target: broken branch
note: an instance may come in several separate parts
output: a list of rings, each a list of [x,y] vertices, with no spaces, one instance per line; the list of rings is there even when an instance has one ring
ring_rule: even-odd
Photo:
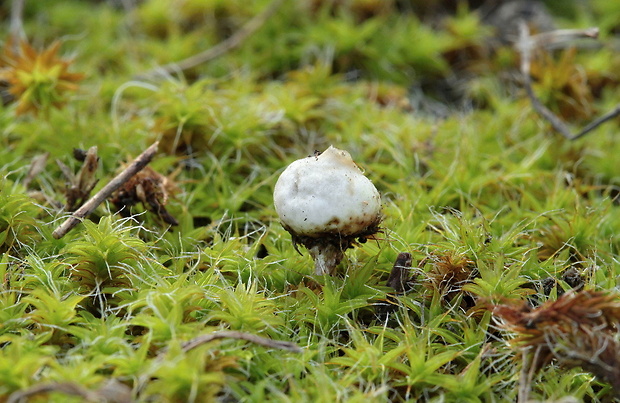
[[[134,175],[142,169],[150,162],[157,151],[159,142],[156,142],[149,147],[141,154],[125,169],[108,183],[98,192],[78,209],[72,213],[70,217],[54,230],[52,235],[56,239],[63,237],[66,233],[78,224],[85,217],[90,214],[106,199],[116,190],[126,182]]]
[[[25,389],[17,391],[11,394],[6,401],[8,403],[16,403],[26,401],[35,396],[52,393],[62,393],[69,396],[75,396],[87,402],[101,402],[103,401],[113,403],[128,403],[132,401],[131,396],[131,388],[115,379],[110,379],[97,390],[92,391],[76,383],[70,382],[57,382],[35,385]]]
[[[530,36],[528,26],[524,21],[519,25],[520,31],[520,36],[517,48],[521,54],[521,59],[520,68],[524,87],[532,105],[538,114],[549,122],[553,128],[568,140],[575,140],[584,136],[612,118],[620,115],[620,104],[609,112],[593,121],[576,134],[572,134],[570,128],[556,115],[541,102],[534,92],[530,72],[531,59],[533,50],[539,48],[544,48],[556,44],[580,38],[589,38],[596,39],[598,36],[598,28],[590,28],[583,30],[561,30]]]
[[[295,343],[270,339],[259,336],[253,334],[236,331],[228,331],[224,330],[202,335],[192,339],[182,345],[183,352],[187,352],[206,343],[210,342],[217,339],[228,338],[244,340],[267,347],[285,350],[297,353],[302,352],[302,349],[297,345]]]
[[[164,75],[186,70],[215,59],[235,48],[239,46],[248,38],[256,32],[277,11],[284,0],[274,0],[266,7],[264,11],[257,15],[249,21],[240,29],[231,36],[214,46],[204,51],[178,62],[171,63],[154,68],[144,73],[138,75],[138,78],[146,78],[157,74]]]
[[[9,30],[11,38],[15,41],[13,46],[17,49],[20,40],[24,40],[26,36],[23,25],[23,21],[24,5],[25,0],[13,0],[11,5],[10,22]]]
[[[410,253],[403,252],[398,255],[391,272],[386,285],[393,288],[396,293],[403,293],[411,289],[412,280],[409,273],[411,269],[412,257]]]

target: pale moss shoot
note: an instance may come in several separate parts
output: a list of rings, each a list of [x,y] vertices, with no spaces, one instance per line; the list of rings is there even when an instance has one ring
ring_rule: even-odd
[[[381,220],[381,197],[375,186],[363,173],[355,163],[348,152],[331,146],[322,153],[297,160],[290,164],[283,172],[276,183],[274,191],[274,205],[283,226],[291,235],[295,246],[302,244],[308,249],[315,262],[315,275],[332,274],[344,256],[344,251],[359,242],[363,242],[378,231]]]

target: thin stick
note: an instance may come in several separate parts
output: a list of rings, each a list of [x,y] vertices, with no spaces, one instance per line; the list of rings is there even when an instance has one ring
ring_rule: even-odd
[[[572,137],[572,141],[582,137],[599,126],[607,121],[612,119],[620,115],[620,103],[616,107],[604,115],[598,118],[594,121],[589,124],[579,133]]]
[[[152,69],[144,73],[139,74],[137,78],[141,79],[158,74],[165,75],[170,74],[174,72],[187,70],[217,58],[242,44],[246,39],[252,35],[277,11],[284,0],[273,0],[265,9],[264,11],[257,15],[249,21],[240,29],[231,36],[211,48],[190,57],[179,62],[166,64]]]
[[[521,353],[522,357],[522,366],[520,371],[518,391],[517,398],[517,403],[526,403],[529,399],[529,392],[531,386],[529,382],[529,376],[531,364],[530,355],[528,349],[522,349]]]
[[[248,333],[237,331],[222,330],[198,336],[182,344],[181,347],[182,351],[186,353],[206,343],[219,339],[228,338],[244,340],[263,346],[285,350],[300,354],[303,350],[299,346],[294,343],[290,342],[274,340]],[[139,376],[138,380],[134,389],[140,391],[146,384],[150,378],[151,374],[146,372]],[[163,348],[158,354],[153,361],[156,363],[160,363],[167,359],[168,348]]]
[[[228,331],[224,330],[202,335],[192,339],[182,345],[182,350],[185,352],[189,351],[204,344],[217,339],[228,338],[239,339],[249,341],[253,343],[267,347],[275,348],[289,351],[299,353],[303,351],[299,346],[294,343],[290,342],[275,340],[258,336],[253,334],[236,331]]]
[[[594,120],[576,134],[572,134],[570,128],[556,115],[541,102],[536,95],[533,89],[530,73],[531,55],[533,49],[545,47],[569,40],[580,38],[598,38],[598,28],[590,28],[583,30],[565,30],[531,36],[529,34],[529,30],[525,22],[521,22],[519,26],[520,30],[520,36],[518,48],[521,53],[521,61],[520,66],[524,87],[532,105],[536,112],[550,123],[554,130],[558,132],[564,137],[569,140],[575,140],[584,136],[609,120],[620,115],[620,104],[604,115]]]
[[[533,380],[537,367],[542,346],[538,345],[532,355],[531,353],[531,348],[522,348],[522,367],[520,375],[518,391],[517,402],[520,403],[525,403],[530,401],[529,396]]]
[[[16,403],[26,401],[37,395],[51,393],[62,393],[66,395],[79,397],[82,401],[93,402],[128,403],[132,402],[131,395],[131,389],[117,380],[112,378],[97,390],[93,391],[89,390],[78,384],[71,382],[59,382],[34,385],[28,388],[17,391],[8,396],[7,403]]]
[[[13,0],[11,5],[10,24],[10,37],[15,41],[13,44],[16,49],[19,45],[20,40],[24,40],[26,37],[25,32],[23,26],[23,20],[24,0]]]
[[[61,238],[70,230],[78,224],[85,217],[91,213],[106,199],[116,190],[130,179],[134,175],[146,166],[151,160],[157,151],[159,142],[156,142],[149,147],[141,154],[125,169],[108,183],[96,194],[73,213],[70,217],[54,230],[53,237],[57,239]]]
[[[584,38],[591,39],[597,39],[599,35],[599,31],[598,27],[590,27],[592,28],[580,29],[562,29],[539,33],[530,37],[534,48],[545,48],[547,49],[557,47],[563,47],[567,43],[575,41],[575,40]]]
[[[55,383],[35,385],[24,390],[22,390],[12,393],[8,398],[7,403],[15,403],[24,401],[31,397],[41,394],[54,392],[59,393],[63,393],[67,395],[80,397],[86,401],[92,402],[97,401],[99,396],[96,393],[92,392],[77,384],[69,382],[64,382],[62,383]]]

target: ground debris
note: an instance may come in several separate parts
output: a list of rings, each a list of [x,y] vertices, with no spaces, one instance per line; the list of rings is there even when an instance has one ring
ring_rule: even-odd
[[[131,178],[113,194],[111,200],[121,215],[127,217],[131,215],[130,208],[140,202],[146,208],[157,215],[166,223],[170,225],[178,225],[178,221],[166,210],[165,206],[170,195],[175,192],[176,187],[170,179],[149,167],[146,167]]]

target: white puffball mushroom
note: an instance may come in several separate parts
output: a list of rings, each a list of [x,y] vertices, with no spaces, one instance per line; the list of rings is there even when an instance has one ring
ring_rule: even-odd
[[[315,274],[330,274],[345,255],[343,251],[355,244],[356,240],[363,241],[377,232],[381,218],[381,198],[376,188],[353,161],[349,153],[331,146],[322,153],[295,161],[286,168],[277,181],[274,191],[274,204],[283,226],[291,234],[295,245],[301,243],[309,250],[315,261]]]

